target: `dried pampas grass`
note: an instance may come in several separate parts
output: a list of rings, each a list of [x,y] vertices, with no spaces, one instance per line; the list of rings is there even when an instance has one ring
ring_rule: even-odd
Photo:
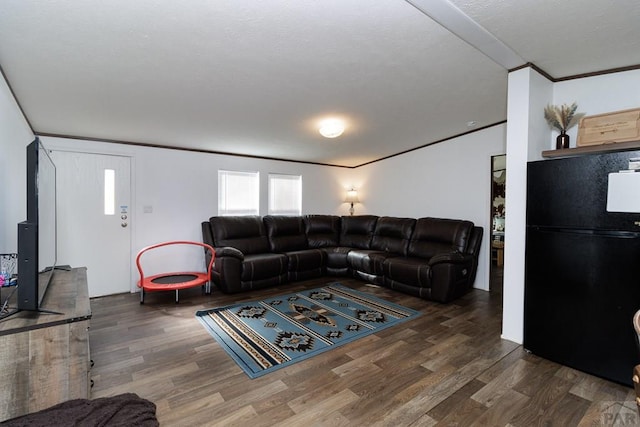
[[[568,129],[577,123],[577,121],[585,114],[576,114],[577,107],[577,103],[573,101],[572,105],[564,104],[560,106],[548,105],[544,108],[544,116],[549,125],[554,128],[558,129],[561,133],[565,133]]]

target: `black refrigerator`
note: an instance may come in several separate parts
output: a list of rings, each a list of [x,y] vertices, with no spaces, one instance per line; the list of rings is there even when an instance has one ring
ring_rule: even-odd
[[[640,213],[607,212],[607,200],[609,173],[615,173],[629,168],[629,159],[640,157],[640,151],[628,151],[530,162],[527,171],[527,215],[525,272],[524,347],[536,355],[621,384],[631,385],[633,367],[640,362],[640,352],[632,322],[633,316],[640,306]]]

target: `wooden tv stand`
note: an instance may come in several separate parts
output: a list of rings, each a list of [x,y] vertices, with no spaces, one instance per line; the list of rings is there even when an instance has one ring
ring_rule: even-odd
[[[78,398],[90,398],[90,383],[89,322],[91,315],[88,291],[86,268],[74,268],[68,271],[56,271],[44,297],[42,309],[63,314],[54,314],[22,311],[0,321],[0,421],[38,411],[67,400]]]

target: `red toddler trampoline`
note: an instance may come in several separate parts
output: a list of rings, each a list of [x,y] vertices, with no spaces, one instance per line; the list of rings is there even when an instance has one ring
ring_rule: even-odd
[[[136,259],[136,263],[140,276],[137,286],[141,289],[140,294],[140,303],[144,305],[144,300],[145,292],[154,291],[175,291],[175,302],[179,303],[179,290],[198,286],[202,286],[206,294],[211,292],[210,280],[212,267],[215,257],[215,250],[209,245],[198,242],[188,241],[172,241],[160,243],[143,248],[137,255]],[[145,277],[141,263],[141,256],[150,250],[170,245],[193,245],[202,247],[211,254],[211,258],[208,264],[206,272],[168,272]]]

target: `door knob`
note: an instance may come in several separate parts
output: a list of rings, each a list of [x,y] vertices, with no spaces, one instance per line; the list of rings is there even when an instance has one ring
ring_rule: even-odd
[[[122,222],[121,225],[122,228],[126,228],[128,224],[127,222]]]

